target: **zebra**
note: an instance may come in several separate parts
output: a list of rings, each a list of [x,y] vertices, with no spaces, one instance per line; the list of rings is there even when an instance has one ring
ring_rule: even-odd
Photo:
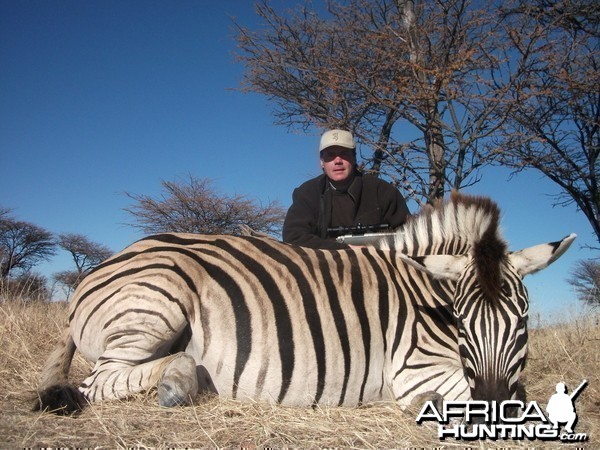
[[[355,406],[370,402],[393,400],[403,409],[422,396],[438,396],[447,400],[509,400],[517,397],[519,375],[526,361],[528,297],[521,278],[550,264],[565,252],[577,235],[572,234],[559,241],[509,253],[499,230],[499,207],[489,198],[455,194],[448,200],[413,217],[392,237],[372,246],[334,250],[309,249],[262,237],[163,233],[141,239],[96,267],[79,285],[70,304],[68,323],[61,341],[49,357],[39,382],[36,409],[68,414],[82,410],[86,403],[121,398],[156,387],[160,406],[189,405],[201,389],[229,398],[262,401],[295,406]],[[68,373],[75,350],[96,364],[87,378],[77,387],[68,383]]]

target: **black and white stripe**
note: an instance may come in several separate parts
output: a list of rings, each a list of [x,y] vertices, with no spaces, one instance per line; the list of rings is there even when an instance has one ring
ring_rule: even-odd
[[[351,405],[391,398],[406,406],[417,395],[434,391],[449,399],[483,398],[500,400],[513,397],[526,353],[526,321],[527,297],[521,278],[530,271],[542,268],[567,249],[574,235],[555,246],[546,244],[509,255],[497,231],[497,208],[490,200],[457,197],[445,205],[414,218],[392,244],[383,242],[380,247],[340,250],[312,250],[264,238],[181,234],[163,234],[140,240],[99,266],[82,281],[71,303],[68,332],[61,346],[50,357],[40,385],[41,407],[69,406],[56,400],[57,383],[65,382],[74,347],[97,365],[73,395],[82,395],[89,401],[123,397],[158,385],[159,403],[167,405],[186,403],[199,388],[211,389],[226,397],[272,401],[290,405]],[[494,282],[486,279],[495,269]]]

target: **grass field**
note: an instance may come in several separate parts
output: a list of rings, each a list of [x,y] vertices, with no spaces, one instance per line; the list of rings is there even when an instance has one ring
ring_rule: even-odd
[[[437,427],[430,424],[419,425],[415,423],[416,411],[402,411],[391,402],[355,408],[288,408],[266,404],[222,400],[213,396],[198,396],[195,406],[166,409],[157,406],[155,393],[151,392],[123,401],[110,401],[88,407],[78,417],[63,417],[31,411],[38,376],[46,357],[54,346],[67,315],[65,303],[24,303],[15,301],[0,303],[0,448],[49,447],[128,448],[281,448],[285,447],[308,448],[479,448],[484,449],[517,448],[600,448],[600,316],[592,313],[583,318],[570,318],[569,324],[543,327],[530,332],[530,356],[523,380],[529,401],[535,400],[544,408],[558,381],[564,381],[571,390],[585,378],[590,382],[575,402],[579,419],[575,432],[588,434],[588,442],[567,445],[557,441],[459,441],[451,439],[440,441],[437,437]],[[76,353],[70,379],[78,383],[86,376],[91,366]]]

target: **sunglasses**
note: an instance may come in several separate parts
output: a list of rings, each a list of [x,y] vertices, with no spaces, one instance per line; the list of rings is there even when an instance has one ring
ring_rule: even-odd
[[[334,160],[339,157],[346,161],[353,161],[355,157],[353,151],[348,149],[326,149],[321,152],[320,159],[325,162],[330,162]]]

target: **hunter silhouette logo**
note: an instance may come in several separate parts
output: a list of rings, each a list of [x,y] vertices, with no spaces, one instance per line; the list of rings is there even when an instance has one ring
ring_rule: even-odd
[[[566,392],[566,385],[560,381],[556,386],[556,393],[552,395],[548,402],[546,410],[548,414],[548,418],[552,423],[554,429],[558,429],[560,423],[566,423],[564,431],[569,434],[573,434],[573,427],[577,420],[577,416],[574,405],[574,401],[575,399],[587,384],[587,380],[584,380],[575,390],[570,396]]]
[[[436,421],[438,425],[438,437],[443,440],[449,437],[461,440],[509,439],[518,440],[559,440],[563,442],[579,442],[588,440],[587,433],[574,433],[573,429],[577,421],[577,414],[573,403],[588,383],[585,379],[569,396],[565,383],[559,382],[556,386],[556,393],[551,396],[546,407],[546,416],[537,402],[531,401],[526,404],[518,400],[508,400],[503,402],[474,400],[470,401],[443,401],[439,411],[434,401],[426,401],[416,419],[417,424],[427,421]],[[560,432],[560,424],[565,424],[562,432]]]

